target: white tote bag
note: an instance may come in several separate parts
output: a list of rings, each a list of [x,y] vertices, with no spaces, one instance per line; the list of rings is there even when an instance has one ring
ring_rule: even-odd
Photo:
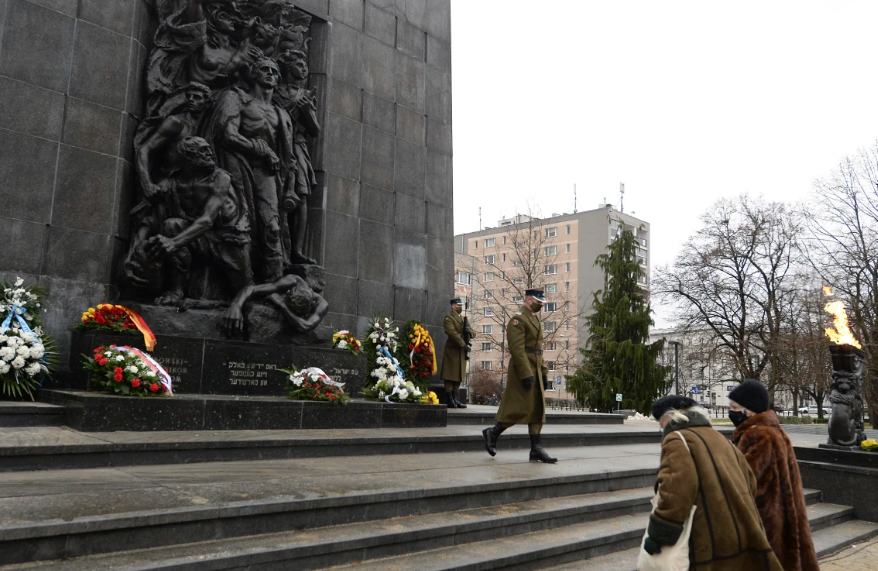
[[[673,545],[662,545],[660,554],[650,555],[643,547],[645,541],[648,536],[648,531],[644,534],[636,567],[637,571],[688,571],[690,567],[689,556],[689,542],[696,506],[693,504],[688,518],[684,523],[683,530],[677,542]],[[654,512],[658,504],[658,492],[651,501]],[[676,432],[690,453],[689,447],[685,439],[680,433]]]

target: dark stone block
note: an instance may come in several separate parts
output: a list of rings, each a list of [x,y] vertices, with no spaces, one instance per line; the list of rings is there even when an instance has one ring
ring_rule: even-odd
[[[360,161],[362,141],[361,131],[362,127],[360,123],[328,112],[325,131],[326,135],[325,145],[330,151],[325,160],[326,171],[354,180],[360,180]]]
[[[405,5],[405,14],[407,21],[419,28],[424,29],[425,27],[426,0],[406,0]]]
[[[113,109],[68,96],[64,133],[62,143],[110,155],[115,155],[119,149],[120,130],[122,113]]]
[[[452,188],[449,168],[452,159],[448,156],[428,149],[426,156],[426,197],[429,202],[452,205]]]
[[[343,24],[337,23],[332,26],[330,45],[330,72],[333,78],[337,78],[355,86],[364,86],[364,35],[354,29]]]
[[[325,257],[324,254],[324,237],[326,234],[326,210],[322,208],[309,208],[308,215],[308,231],[305,242],[305,247],[306,255],[315,259],[319,265],[323,265]]]
[[[425,233],[426,204],[423,199],[402,194],[396,194],[396,217],[395,224],[397,228],[412,230],[418,233]]]
[[[332,27],[328,22],[312,21],[311,28],[311,41],[309,45],[309,70],[311,76],[329,73],[329,67],[331,60],[329,53],[330,49],[330,37],[332,33]]]
[[[119,142],[119,147],[115,154],[131,164],[134,164],[134,150],[133,143],[136,130],[139,123],[138,119],[128,113],[122,113],[122,119],[121,132]]]
[[[397,51],[396,56],[396,101],[423,114],[425,108],[425,63],[417,59]]]
[[[135,193],[133,188],[134,182],[134,167],[129,163],[119,159],[117,163],[118,170],[115,189],[115,194],[114,201],[116,205],[114,216],[114,221],[110,232],[123,239],[127,239],[129,235],[131,220],[130,211],[135,205]]]
[[[330,16],[336,20],[344,23],[358,30],[363,31],[364,15],[364,0],[334,0],[329,4]]]
[[[331,87],[329,91],[328,106],[330,112],[344,116],[355,121],[361,121],[362,103],[362,89],[336,79],[331,81]],[[320,88],[318,92],[324,92]]]
[[[438,268],[444,268],[447,266],[445,259],[446,252],[444,247],[445,241],[438,237],[428,236],[427,239],[427,265]]]
[[[284,430],[301,428],[302,418],[302,401],[267,400],[255,401],[250,397],[238,397],[238,400],[226,399],[206,399],[204,413],[204,430]]]
[[[338,330],[348,330],[354,333],[355,335],[360,336],[362,332],[358,330],[358,317],[353,315],[337,313],[330,311],[324,319],[323,323],[330,327],[333,331]]]
[[[325,18],[329,12],[329,0],[297,0],[295,6],[315,16],[323,16]]]
[[[446,278],[449,274],[433,266],[428,265],[426,269],[426,288],[428,292],[435,293],[444,293],[448,291],[448,287]]]
[[[276,345],[262,345],[224,341],[206,340],[204,350],[204,366],[200,392],[204,394],[259,395],[285,395],[287,375],[276,370],[280,368],[289,368],[293,361],[292,346]]]
[[[327,284],[323,295],[329,304],[330,310],[336,313],[351,315],[357,315],[357,279],[346,276],[327,274]]]
[[[31,3],[51,9],[69,16],[77,16],[77,10],[78,0],[27,0]]]
[[[23,0],[9,0],[0,53],[0,74],[32,84],[59,92],[66,92],[71,68],[75,19],[69,16],[34,4]],[[76,9],[76,0],[70,0],[62,4],[73,4],[73,15]]]
[[[390,404],[384,404],[382,408],[382,428],[390,428],[397,427],[402,428],[414,426],[421,426],[442,427],[446,426],[446,417],[447,411],[445,406],[408,404],[403,406]]]
[[[140,2],[136,0],[80,0],[80,7],[78,17],[83,20],[124,35],[131,36],[135,8]]]
[[[335,428],[381,428],[382,414],[381,406],[376,406],[372,403],[352,402],[345,406],[341,406],[330,403],[322,403],[314,402],[303,408],[302,429],[324,429],[331,426]]]
[[[145,77],[148,54],[148,49],[137,42],[132,42],[128,63],[130,70],[130,74],[128,78],[127,96],[124,109],[133,116],[137,118],[142,118],[143,108],[143,101],[146,91],[143,78]]]
[[[62,144],[59,158],[58,177],[52,211],[52,225],[101,233],[110,233],[113,220],[117,159],[111,156],[102,155]]]
[[[126,85],[128,81],[128,69],[131,58],[132,44],[131,40],[90,24],[80,22],[77,27],[69,95],[121,110],[125,110]]]
[[[396,92],[395,83],[395,65],[396,51],[392,47],[368,36],[363,38],[363,80],[362,84],[365,90],[385,99],[394,100]]]
[[[425,289],[426,247],[426,238],[422,233],[406,232],[397,229],[395,234],[396,238],[394,244],[393,279],[393,285],[421,290]]]
[[[391,13],[383,10],[367,2],[365,5],[365,26],[364,31],[368,35],[391,46],[395,45],[396,31],[396,17]]]
[[[393,134],[396,128],[395,119],[396,110],[393,101],[381,98],[368,92],[364,92],[363,111],[363,122],[367,125],[374,127],[386,132]]]
[[[415,57],[424,62],[426,55],[426,33],[403,19],[398,19],[397,24],[396,45],[397,49],[408,55]]]
[[[452,96],[450,80],[450,71],[444,71],[428,64],[426,72],[426,93],[425,97],[426,113],[430,120],[436,121],[440,123],[452,123]]]
[[[361,179],[363,183],[387,189],[392,189],[394,180],[394,150],[395,138],[388,134],[364,125],[363,130],[362,162]]]
[[[357,216],[360,208],[360,183],[356,181],[333,175],[327,173],[327,196],[326,203],[329,210],[352,216]]]
[[[359,221],[357,217],[344,215],[330,210],[327,214],[327,226],[333,230],[326,235],[325,256],[325,267],[327,272],[332,274],[356,277],[357,275]],[[369,246],[363,243],[364,248]]]
[[[52,225],[49,229],[48,245],[45,260],[44,273],[53,276],[70,279],[101,283],[107,283],[109,278],[109,258],[112,251],[112,237],[107,234],[100,234],[86,232]]]
[[[138,398],[110,395],[103,396],[106,402],[91,399],[78,411],[82,416],[75,429],[85,432],[123,431],[156,431],[203,430],[204,401],[200,399],[187,399],[170,397]]]
[[[88,282],[43,275],[40,279],[40,284],[48,293],[48,297],[51,301],[43,320],[44,328],[53,334],[57,344],[62,370],[68,371],[68,360],[70,353],[78,357],[81,352],[71,349],[71,341],[70,328],[78,322],[77,320],[82,311],[99,303],[105,302],[109,299],[107,286],[96,282]]]
[[[34,136],[57,141],[60,137],[64,113],[64,95],[22,82],[0,77],[0,100],[3,104],[0,108],[0,127]]]
[[[449,221],[453,222],[453,212],[450,208],[434,203],[427,203],[427,233],[432,236],[445,237],[449,225]]]
[[[418,113],[400,105],[397,105],[396,116],[396,132],[397,136],[413,144],[421,146],[425,145],[425,135],[426,117],[422,114]]]
[[[48,223],[50,218],[52,196],[58,152],[58,144],[53,142],[9,131],[2,130],[0,134],[0,202],[7,213],[14,213],[16,218],[35,222]]]
[[[40,274],[42,261],[45,246],[47,230],[46,225],[3,217],[0,220],[0,243],[15,246],[0,248],[0,269],[31,274]]]
[[[397,138],[395,148],[394,190],[411,196],[424,197],[425,189],[426,149],[422,146],[415,145]]]
[[[452,128],[450,124],[444,124],[427,119],[427,148],[448,155],[452,155]]]
[[[392,226],[371,222],[363,219],[360,224],[360,243],[368,246],[362,250],[363,259],[359,265],[359,278],[368,280],[383,282],[392,282],[394,230]]]
[[[426,46],[426,52],[427,56],[426,60],[429,65],[438,67],[442,70],[451,71],[451,44],[436,38],[433,34],[427,35]]]
[[[402,324],[410,319],[421,319],[424,313],[425,291],[417,289],[413,289],[402,287],[394,287],[394,300],[393,317]]]
[[[366,280],[359,280],[358,288],[359,298],[358,314],[370,317],[381,311],[388,315],[392,313],[393,305],[393,286],[388,283],[375,282]]]
[[[451,42],[451,11],[450,0],[426,0],[426,8],[424,14],[424,28],[429,34],[447,42]]]
[[[394,224],[395,200],[395,193],[372,187],[364,184],[361,191],[359,216],[365,219],[390,225]]]

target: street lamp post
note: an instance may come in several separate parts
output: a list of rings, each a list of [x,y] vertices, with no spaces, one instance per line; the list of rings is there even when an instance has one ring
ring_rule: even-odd
[[[677,341],[669,341],[675,348],[674,354],[675,358],[674,360],[675,366],[675,394],[679,396],[680,393],[679,388],[679,379],[678,356],[678,348],[681,342]]]

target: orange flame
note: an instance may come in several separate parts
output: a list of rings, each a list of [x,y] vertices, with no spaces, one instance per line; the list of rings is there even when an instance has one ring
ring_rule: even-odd
[[[824,310],[834,316],[833,327],[825,327],[825,333],[835,345],[850,345],[860,349],[862,348],[861,344],[857,341],[850,330],[844,302],[840,300],[836,300],[826,304]],[[823,293],[828,296],[833,295],[831,288],[827,286],[823,286]]]

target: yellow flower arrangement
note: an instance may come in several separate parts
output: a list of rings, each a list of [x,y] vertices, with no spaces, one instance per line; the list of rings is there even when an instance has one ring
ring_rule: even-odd
[[[869,439],[862,442],[860,446],[862,450],[867,451],[874,451],[878,452],[878,442],[874,439]]]
[[[420,404],[427,404],[438,405],[439,401],[438,397],[435,392],[431,391],[423,395],[420,400]]]

